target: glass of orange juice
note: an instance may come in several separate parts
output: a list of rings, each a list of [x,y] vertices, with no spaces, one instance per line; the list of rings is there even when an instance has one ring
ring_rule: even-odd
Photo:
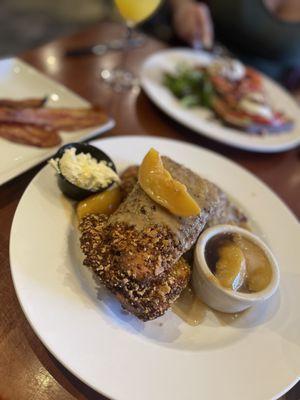
[[[120,14],[124,20],[127,28],[126,43],[123,49],[124,54],[123,57],[123,65],[125,61],[125,56],[130,46],[132,40],[134,28],[139,24],[151,16],[157,9],[163,0],[114,0]],[[138,80],[131,71],[125,69],[122,64],[119,68],[111,69],[105,69],[101,71],[101,75],[102,79],[112,86],[117,91],[127,90],[138,84]]]

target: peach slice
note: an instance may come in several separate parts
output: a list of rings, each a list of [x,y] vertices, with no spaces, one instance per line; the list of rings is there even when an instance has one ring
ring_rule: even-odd
[[[246,275],[246,261],[243,253],[239,246],[233,243],[227,243],[220,247],[218,251],[219,258],[216,264],[216,271],[215,275],[223,287],[232,289],[237,290],[241,287],[244,282]]]
[[[114,187],[103,192],[89,196],[89,197],[81,201],[77,204],[77,208],[76,210],[78,219],[80,220],[85,216],[91,214],[100,214],[111,215],[118,207],[121,202],[122,198],[121,191],[119,187]]]
[[[200,214],[201,210],[198,204],[188,192],[186,186],[174,179],[168,171],[164,168],[163,163],[159,154],[153,147],[146,155],[139,169],[138,179],[141,186],[150,198],[168,210],[175,215],[185,217],[195,216]]]

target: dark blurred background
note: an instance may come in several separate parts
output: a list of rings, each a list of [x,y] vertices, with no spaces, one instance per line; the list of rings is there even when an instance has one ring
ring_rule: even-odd
[[[120,21],[120,17],[114,6],[113,0],[0,0],[0,58],[17,55],[27,50],[41,45],[62,36],[68,35],[104,20]],[[262,58],[256,54],[259,48],[264,57],[267,52],[265,42],[260,45],[254,40],[247,41],[238,48],[231,47],[234,43],[226,43],[224,32],[218,36],[219,23],[215,24],[216,39],[223,42],[236,56],[246,63],[252,65],[285,84],[290,89],[298,89],[300,85],[300,47],[297,51],[297,63],[292,65],[290,61]],[[140,29],[152,34],[160,39],[175,45],[182,45],[174,33],[171,21],[171,12],[166,0],[157,13],[147,21],[139,26]],[[276,16],[271,22],[283,27],[283,32],[288,29],[297,31],[292,33],[295,41],[295,34],[300,33],[300,22],[289,24],[282,23]],[[252,0],[247,1],[241,0],[242,3],[231,1],[231,3],[243,4],[244,9],[253,10]],[[229,0],[224,0],[224,4],[220,1],[215,3],[223,4],[222,17],[226,17],[226,13]],[[268,43],[275,43],[277,39],[268,38],[265,34],[263,39],[268,39]],[[236,38],[240,36],[233,29],[229,30]],[[268,0],[255,0],[256,6]],[[256,50],[252,55],[250,45]],[[288,37],[286,45],[290,42]]]
[[[105,19],[116,21],[120,20],[112,0],[0,0],[0,57],[4,57],[19,54],[26,50],[40,45],[61,36],[70,34]],[[171,27],[159,21],[156,17],[155,26],[155,31],[158,37],[164,40],[168,40],[171,36]],[[140,29],[148,30],[154,28],[150,20],[142,25]],[[165,22],[165,13],[163,13]]]
[[[0,0],[0,56],[3,57],[17,54],[52,40],[59,36],[66,35],[86,27],[96,22],[108,18],[116,20],[117,16],[112,6],[113,2],[110,0]]]

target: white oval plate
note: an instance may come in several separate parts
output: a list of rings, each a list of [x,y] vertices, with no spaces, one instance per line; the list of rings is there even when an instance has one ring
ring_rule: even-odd
[[[300,369],[300,320],[299,311],[300,297],[299,246],[300,228],[295,218],[282,202],[262,183],[252,175],[225,158],[199,147],[175,141],[146,137],[123,137],[100,140],[94,143],[111,156],[120,170],[131,164],[140,163],[146,152],[152,147],[186,165],[222,187],[226,192],[230,193],[252,219],[274,252],[281,267],[281,280],[280,291],[267,303],[243,313],[237,319],[233,316],[226,317],[207,310],[199,327],[189,326],[169,310],[164,317],[145,323],[121,312],[119,303],[103,290],[97,288],[90,271],[83,267],[74,220],[73,204],[62,195],[57,187],[53,170],[47,165],[31,182],[20,201],[13,222],[10,243],[11,268],[16,291],[24,312],[38,336],[59,361],[75,375],[96,390],[112,399],[119,400],[180,400],[184,399],[261,400],[276,398],[297,382]]]
[[[263,152],[279,152],[288,150],[297,146],[300,142],[300,109],[296,102],[288,92],[269,78],[263,75],[263,84],[273,106],[278,110],[284,111],[294,122],[294,128],[289,132],[285,132],[260,136],[260,135],[249,134],[239,130],[222,125],[222,123],[213,118],[214,112],[201,107],[190,109],[184,108],[172,93],[162,84],[163,74],[166,72],[174,72],[178,64],[183,63],[190,65],[209,64],[212,59],[211,55],[205,52],[186,49],[171,49],[159,52],[147,58],[142,67],[140,78],[142,87],[151,100],[160,108],[173,119],[198,133],[218,141],[232,146],[250,151]]]
[[[47,106],[52,107],[83,108],[92,106],[91,104],[67,88],[51,79],[28,64],[17,58],[0,59],[0,94],[1,98],[14,99],[35,98],[48,97]],[[78,130],[71,132],[66,132],[60,131],[59,134],[62,140],[61,145],[49,148],[40,148],[12,142],[0,137],[0,185],[12,179],[45,160],[55,154],[59,147],[65,144],[89,139],[114,127],[115,123],[110,117],[103,125]]]

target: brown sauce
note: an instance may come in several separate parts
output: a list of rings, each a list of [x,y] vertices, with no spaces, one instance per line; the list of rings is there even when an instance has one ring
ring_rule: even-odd
[[[263,290],[270,283],[272,276],[272,271],[270,263],[262,249],[251,241],[238,234],[222,234],[224,235],[219,235],[211,239],[207,244],[205,254],[206,260],[213,274],[216,274],[216,266],[219,259],[219,250],[224,246],[228,245],[228,243],[232,243],[238,246],[242,251],[246,261],[246,273],[244,281],[242,285],[238,290],[238,291],[246,293],[257,292]]]
[[[190,284],[183,291],[177,301],[172,305],[172,311],[183,320],[183,321],[192,326],[196,326],[200,324],[203,320],[205,316],[207,310],[207,306],[203,303],[201,301],[195,294]]]
[[[172,311],[182,320],[189,325],[194,327],[200,325],[203,321],[208,311],[212,312],[216,317],[219,322],[221,326],[233,324],[243,313],[237,313],[233,314],[220,312],[212,309],[201,301],[194,292],[191,283],[183,290],[180,296],[177,300],[172,307]]]

